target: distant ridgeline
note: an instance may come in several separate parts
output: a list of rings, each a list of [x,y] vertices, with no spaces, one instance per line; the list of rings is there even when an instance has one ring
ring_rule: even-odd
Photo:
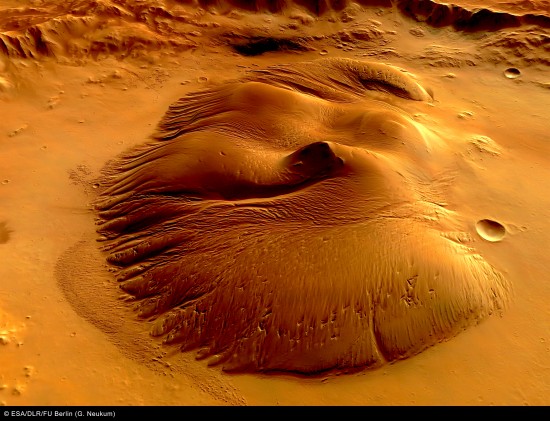
[[[256,12],[264,12],[279,13],[297,6],[302,7],[314,15],[321,16],[330,12],[342,12],[349,6],[355,4],[366,7],[379,7],[390,8],[395,7],[406,15],[435,27],[451,26],[458,30],[495,30],[526,25],[535,25],[546,28],[550,28],[550,16],[534,12],[521,15],[517,15],[506,12],[494,11],[489,8],[477,8],[471,11],[457,4],[443,4],[430,0],[358,0],[354,1],[346,0],[258,0],[254,1],[242,0],[196,0],[189,3],[206,8],[217,8],[228,11],[236,8]]]
[[[413,20],[436,28],[451,27],[460,31],[496,31],[508,28],[535,26],[539,32],[534,38],[526,40],[530,47],[547,44],[550,38],[544,29],[550,28],[550,16],[543,11],[530,10],[526,13],[505,12],[482,8],[470,10],[454,4],[442,4],[429,0],[256,0],[182,0],[162,5],[133,0],[117,3],[107,0],[76,0],[32,7],[0,8],[0,54],[10,57],[27,58],[96,58],[108,55],[120,58],[146,56],[147,51],[169,50],[174,52],[200,48],[205,41],[197,35],[208,34],[210,41],[225,36],[228,29],[210,18],[214,15],[225,15],[230,18],[238,18],[236,14],[257,13],[283,14],[299,23],[298,14],[310,20],[300,23],[310,25],[317,19],[328,17],[329,21],[348,23],[358,20],[361,10],[367,11],[371,8],[393,9],[409,17]],[[303,43],[314,40],[307,37],[296,40],[293,30],[300,31],[300,25],[296,25],[285,32],[291,39],[261,41],[269,51],[284,49],[304,50]],[[248,32],[255,30],[249,25],[245,25]]]

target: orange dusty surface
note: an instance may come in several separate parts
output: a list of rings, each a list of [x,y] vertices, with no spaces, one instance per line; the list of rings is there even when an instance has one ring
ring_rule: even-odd
[[[550,243],[550,99],[549,2],[458,1],[451,5],[427,1],[300,1],[274,2],[141,0],[6,1],[0,6],[0,404],[11,406],[58,405],[159,405],[163,406],[228,405],[550,405],[550,285],[548,247]]]

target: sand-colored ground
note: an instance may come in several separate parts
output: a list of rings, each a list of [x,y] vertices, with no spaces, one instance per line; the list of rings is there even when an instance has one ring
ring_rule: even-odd
[[[467,9],[414,1],[342,2],[339,8],[328,2],[279,2],[279,9],[260,6],[277,2],[81,1],[66,2],[9,0],[0,6],[0,328],[0,404],[12,406],[61,405],[550,405],[550,306],[549,246],[550,242],[550,94],[549,5],[547,1],[496,2],[477,14],[469,12],[482,2],[455,1]],[[442,152],[412,158],[413,164],[434,174],[451,170],[449,184],[437,198],[457,219],[461,233],[443,232],[455,243],[468,245],[505,278],[511,287],[507,307],[416,355],[372,369],[349,373],[333,371],[315,376],[249,372],[231,374],[150,338],[130,306],[120,300],[113,271],[95,241],[97,214],[92,205],[103,187],[97,180],[106,163],[124,151],[147,141],[170,105],[188,93],[246,76],[250,70],[333,57],[386,63],[409,70],[434,98],[427,101],[395,102],[411,120],[443,138]],[[420,265],[428,270],[442,263],[420,259]],[[259,6],[248,10],[237,5],[254,3]],[[474,300],[483,287],[470,290]],[[461,278],[449,269],[451,282]],[[391,151],[391,162],[403,152]]]

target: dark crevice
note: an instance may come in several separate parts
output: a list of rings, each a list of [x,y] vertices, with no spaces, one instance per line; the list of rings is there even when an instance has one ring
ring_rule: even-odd
[[[241,43],[236,43],[232,45],[233,49],[243,56],[257,56],[267,52],[284,51],[297,51],[299,52],[312,50],[303,39],[293,39],[269,37],[252,37]]]

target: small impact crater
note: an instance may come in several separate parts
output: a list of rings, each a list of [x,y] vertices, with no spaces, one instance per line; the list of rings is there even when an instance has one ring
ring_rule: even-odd
[[[505,227],[501,224],[495,221],[488,219],[481,219],[476,224],[476,230],[479,235],[484,239],[491,242],[496,242],[502,240],[506,233]]]
[[[505,77],[509,79],[513,79],[518,78],[521,74],[520,70],[512,67],[505,70],[504,73]]]

